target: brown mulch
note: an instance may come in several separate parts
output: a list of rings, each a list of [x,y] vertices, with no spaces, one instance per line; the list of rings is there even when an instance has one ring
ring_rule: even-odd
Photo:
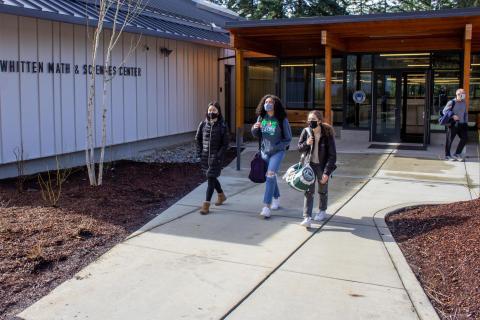
[[[387,218],[388,225],[407,260],[437,312],[442,319],[480,319],[480,199],[470,201],[453,203],[444,205],[424,206],[394,214]]]
[[[205,176],[200,169],[199,164],[184,163],[178,164],[151,164],[127,161],[122,161],[107,165],[102,187],[89,187],[85,168],[78,168],[68,179],[63,186],[61,198],[57,207],[48,206],[42,198],[37,178],[33,177],[25,182],[25,191],[18,193],[15,179],[0,181],[0,319],[9,319],[48,293],[108,250],[200,184],[205,180]],[[228,152],[225,165],[235,156],[235,148]]]

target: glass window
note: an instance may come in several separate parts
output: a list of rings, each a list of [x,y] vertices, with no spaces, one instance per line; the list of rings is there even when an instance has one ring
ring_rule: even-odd
[[[470,113],[480,112],[480,54],[472,56],[471,64],[471,68],[470,91],[470,105],[469,109]],[[469,121],[475,121],[475,116],[471,115],[474,117]]]
[[[374,65],[376,69],[387,69],[420,68],[430,68],[430,53],[391,53],[389,54],[376,54],[374,57]]]
[[[440,70],[444,69],[449,70],[459,70],[461,66],[460,61],[461,58],[460,53],[433,53],[432,56],[432,68],[435,70]]]
[[[360,82],[357,82],[357,72],[353,72],[349,71],[347,74],[347,101],[345,121],[344,127],[353,128],[361,128],[366,129],[370,128],[371,104],[372,80],[372,71],[360,71]],[[353,93],[358,90],[361,90],[365,92],[366,98],[364,102],[360,104],[354,102],[353,97]]]
[[[332,81],[331,96],[333,119],[334,124],[342,124],[343,120],[343,58],[332,58]],[[314,85],[314,103],[315,109],[322,110],[324,113],[325,107],[325,59],[316,59],[315,62]]]
[[[347,70],[355,71],[357,68],[357,55],[348,55],[347,58]]]
[[[249,60],[247,63],[247,69],[245,97],[245,123],[253,123],[256,119],[255,111],[260,99],[266,94],[271,93],[276,95],[276,81],[278,73],[277,63],[276,61],[254,60]]]
[[[313,103],[312,95],[313,85],[313,62],[312,58],[307,60],[284,60],[281,64],[281,86],[282,100],[288,109],[313,109]]]
[[[439,113],[450,99],[454,99],[456,90],[461,86],[461,53],[443,52],[436,52],[432,54],[433,84],[433,91],[432,106],[430,116],[430,129],[433,131],[444,131],[445,127],[438,124]]]
[[[345,117],[344,128],[354,128],[369,129],[370,127],[372,88],[372,55],[350,55],[349,58],[350,64],[347,64],[346,87],[347,93],[345,111]],[[366,98],[364,102],[360,104],[354,102],[353,97],[353,93],[358,90],[361,90],[365,92]],[[357,73],[357,69],[360,71]]]

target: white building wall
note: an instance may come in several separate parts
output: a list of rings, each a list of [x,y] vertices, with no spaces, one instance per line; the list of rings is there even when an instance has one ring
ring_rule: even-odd
[[[44,73],[0,71],[0,165],[16,161],[14,151],[23,149],[26,160],[64,154],[84,150],[86,143],[87,75],[83,74],[83,66],[91,63],[91,49],[85,26],[76,25],[4,14],[0,14],[0,60],[44,62]],[[219,58],[223,49],[174,40],[143,36],[134,52],[129,55],[132,43],[137,43],[139,35],[125,34],[111,54],[113,65],[118,66],[124,61],[125,66],[141,68],[141,77],[115,75],[109,86],[107,101],[107,145],[114,145],[194,131],[203,117],[208,101],[219,99]],[[96,77],[97,90],[95,120],[95,143],[100,147],[102,113],[101,109],[102,75]],[[49,62],[70,64],[70,73],[48,73],[47,66]],[[108,36],[101,40],[97,63],[102,62]],[[166,58],[159,50],[162,46],[174,51]],[[79,68],[79,74],[75,74],[75,65]]]

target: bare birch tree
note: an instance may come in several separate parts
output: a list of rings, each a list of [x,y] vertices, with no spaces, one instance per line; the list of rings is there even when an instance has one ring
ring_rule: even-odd
[[[90,185],[94,186],[101,185],[103,181],[103,165],[104,161],[107,136],[107,101],[108,87],[115,74],[110,74],[109,71],[112,64],[112,52],[124,33],[124,29],[128,26],[132,26],[134,21],[143,10],[144,5],[142,0],[98,0],[95,2],[98,12],[98,20],[93,35],[91,43],[92,48],[91,59],[92,72],[89,73],[88,84],[87,115],[86,156],[86,164]],[[102,133],[98,173],[98,177],[95,165],[95,141],[94,137],[95,131],[94,120],[96,105],[96,75],[98,51],[100,39],[105,35],[105,25],[107,22],[111,27],[111,31],[108,35],[108,44],[104,51],[104,57],[101,65],[103,68],[103,84],[101,108],[102,112],[102,121],[101,125]],[[128,58],[136,49],[141,38],[139,35],[137,43],[131,42],[129,51],[127,55],[123,60],[121,64],[123,65]]]

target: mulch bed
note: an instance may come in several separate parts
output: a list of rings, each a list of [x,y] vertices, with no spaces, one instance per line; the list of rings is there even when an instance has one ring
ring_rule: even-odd
[[[412,269],[439,315],[443,319],[480,319],[480,199],[443,205],[425,206],[391,215],[387,219],[388,225]]]
[[[205,176],[200,169],[199,164],[185,163],[168,164],[122,161],[107,165],[102,187],[89,187],[87,179],[87,175],[84,168],[77,168],[64,184],[61,197],[57,207],[51,207],[42,199],[37,177],[32,177],[25,182],[25,191],[18,193],[15,179],[0,181],[0,319],[9,319],[48,293],[108,250],[200,184],[205,180]],[[235,157],[236,152],[234,148],[228,152],[225,165]]]

